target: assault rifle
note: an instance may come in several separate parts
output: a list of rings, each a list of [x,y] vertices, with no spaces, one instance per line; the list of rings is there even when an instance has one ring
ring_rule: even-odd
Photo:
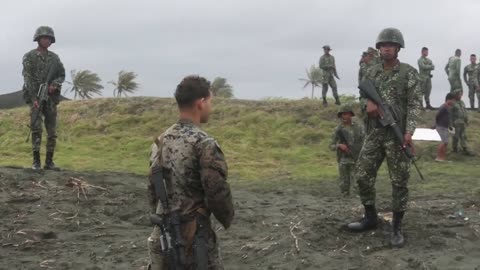
[[[42,83],[40,86],[35,100],[39,107],[35,107],[35,105],[33,105],[31,122],[29,127],[30,129],[25,142],[28,143],[29,140],[32,132],[32,128],[38,120],[42,112],[44,107],[47,102],[49,97],[48,88],[52,81],[55,71],[56,64],[52,64],[49,69],[45,83]]]
[[[380,123],[383,127],[389,127],[393,131],[407,158],[409,158],[416,169],[421,179],[424,180],[424,178],[416,163],[416,158],[414,154],[410,145],[406,145],[403,147],[405,143],[404,139],[404,135],[402,129],[397,123],[397,119],[395,118],[395,114],[391,107],[387,104],[384,104],[382,99],[378,93],[372,81],[370,80],[363,80],[358,87],[360,91],[365,97],[373,102],[377,105],[380,112],[380,115],[378,119]]]

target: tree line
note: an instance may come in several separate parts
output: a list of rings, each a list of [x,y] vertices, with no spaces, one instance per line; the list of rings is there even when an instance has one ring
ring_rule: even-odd
[[[101,96],[104,89],[101,78],[95,73],[89,70],[71,70],[71,82],[67,82],[71,86],[65,90],[65,93],[69,92],[74,94],[74,99],[80,98],[81,99],[91,99],[96,95]],[[116,80],[109,81],[108,84],[114,85],[113,96],[116,97],[120,97],[124,96],[127,97],[128,95],[138,91],[140,84],[136,81],[138,75],[131,71],[125,71],[123,70],[119,72]],[[233,88],[227,81],[227,79],[220,77],[216,77],[211,84],[212,95],[224,98],[234,98]]]

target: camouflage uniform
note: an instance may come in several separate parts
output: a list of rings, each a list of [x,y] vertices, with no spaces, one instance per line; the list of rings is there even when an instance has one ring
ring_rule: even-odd
[[[451,88],[450,87],[450,92],[452,92],[457,89],[463,89],[462,82],[460,77],[461,67],[461,61],[460,57],[456,56],[451,56],[453,57],[450,57],[448,62],[446,66],[445,65],[445,70],[448,76],[448,78]]]
[[[432,61],[428,58],[423,56],[421,57],[420,57],[418,61],[419,71],[419,76],[421,84],[421,88],[427,107],[430,107],[430,96],[432,87],[432,83],[431,78],[432,77],[431,73],[434,69],[435,68]]]
[[[369,126],[375,127],[367,131],[366,137],[356,165],[356,172],[355,177],[358,183],[361,200],[364,205],[375,205],[375,181],[378,169],[386,157],[392,183],[392,209],[396,212],[406,211],[408,198],[408,190],[407,185],[410,174],[410,161],[403,152],[392,130],[387,127],[381,127],[377,119],[373,119],[369,118]],[[421,108],[420,99],[421,94],[419,77],[416,69],[409,65],[398,62],[392,70],[384,70],[382,64],[375,65],[368,70],[367,78],[373,81],[384,103],[390,105],[396,114],[398,123],[404,131],[413,134],[415,129]]]
[[[358,158],[359,153],[362,146],[365,134],[364,133],[364,129],[362,125],[353,121],[351,126],[347,126],[342,123],[338,125],[333,133],[330,145],[330,149],[333,151],[337,150],[337,158],[339,174],[339,183],[340,189],[343,194],[350,194],[350,185],[354,178],[354,171],[355,163]],[[346,153],[338,149],[338,144],[345,144],[349,146],[351,153]]]
[[[460,145],[465,152],[469,151],[467,143],[466,128],[468,126],[469,122],[468,116],[465,104],[462,100],[457,100],[453,106],[451,110],[451,122],[455,129],[455,133],[453,137],[452,146],[455,153],[458,149],[458,144],[460,141]]]
[[[479,87],[478,74],[478,65],[476,64],[470,64],[466,66],[465,65],[463,76],[464,80],[467,85],[469,89],[468,95],[470,103],[471,108],[474,109],[475,99],[475,93],[478,89]],[[480,108],[480,104],[479,102],[479,106]]]
[[[23,75],[24,79],[23,92],[25,102],[31,106],[31,117],[30,124],[32,132],[32,151],[40,151],[42,136],[42,113],[45,119],[44,123],[47,131],[47,143],[46,148],[47,152],[54,152],[56,144],[57,108],[59,102],[61,85],[64,81],[65,77],[65,68],[57,55],[49,50],[45,55],[34,49],[24,55],[23,60]],[[47,103],[43,106],[43,110],[37,120],[33,119],[34,111],[39,110],[32,105],[36,98],[40,85],[46,82],[49,69],[53,66],[55,67],[55,71],[52,84],[57,85],[57,93],[49,96]]]
[[[338,95],[336,82],[333,76],[337,74],[336,73],[335,59],[332,55],[328,54],[325,54],[320,57],[319,64],[319,66],[322,71],[323,76],[322,81],[322,97],[325,102],[326,98],[326,95],[328,90],[328,86],[330,85],[334,97],[338,104],[339,102],[339,97]]]
[[[204,209],[209,217],[211,212],[225,228],[229,227],[233,219],[234,213],[231,191],[226,181],[227,175],[227,165],[223,154],[217,142],[190,121],[181,119],[163,134],[163,139],[160,143],[158,158],[154,161],[157,165],[161,158],[164,170],[164,176],[169,199],[170,211],[179,211],[181,216],[193,219],[200,214],[200,210]],[[156,225],[148,240],[151,262],[149,270],[167,269],[166,261],[161,251],[159,239],[160,231]],[[223,269],[216,235],[208,218],[209,227],[208,240],[208,270]],[[194,269],[194,255],[192,249],[193,235],[187,236],[192,230],[186,222],[182,227],[182,233],[186,242],[187,269]],[[162,214],[163,209],[159,201],[156,210],[157,214]],[[194,234],[196,229],[192,229]]]

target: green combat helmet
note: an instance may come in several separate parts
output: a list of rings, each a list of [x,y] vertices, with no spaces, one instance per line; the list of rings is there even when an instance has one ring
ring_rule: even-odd
[[[401,49],[405,47],[404,39],[402,34],[399,29],[393,28],[386,28],[382,30],[378,36],[376,43],[376,48],[379,49],[381,43],[385,43],[389,42],[390,43],[394,43],[400,45]]]
[[[351,116],[355,116],[354,112],[353,111],[352,106],[349,104],[345,104],[343,105],[339,108],[337,113],[337,117],[341,117],[341,114],[347,112],[349,112],[353,115]]]
[[[39,26],[35,32],[34,36],[33,41],[37,41],[41,38],[39,37],[45,36],[50,37],[52,41],[52,43],[55,43],[55,37],[54,32],[52,28],[48,26]]]

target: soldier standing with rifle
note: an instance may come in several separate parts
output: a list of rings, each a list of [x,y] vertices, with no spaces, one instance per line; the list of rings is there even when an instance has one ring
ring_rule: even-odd
[[[30,124],[32,144],[33,158],[32,169],[37,170],[41,169],[40,155],[40,151],[42,136],[42,114],[44,117],[44,122],[47,132],[47,143],[46,148],[47,152],[45,162],[44,169],[58,170],[53,160],[57,136],[56,132],[57,126],[57,105],[60,100],[61,85],[64,81],[65,77],[65,70],[59,56],[47,49],[55,42],[55,36],[52,28],[47,26],[40,26],[35,32],[33,40],[38,43],[38,47],[25,54],[23,58],[23,71],[22,73],[24,78],[23,95],[25,102],[31,106],[31,115]],[[29,140],[30,134],[26,140]]]
[[[384,159],[386,159],[392,184],[392,205],[393,215],[391,241],[392,247],[403,247],[404,239],[401,229],[402,219],[407,208],[408,196],[408,189],[407,185],[410,175],[410,167],[413,150],[412,136],[415,129],[421,108],[420,98],[421,94],[419,75],[415,68],[398,60],[398,53],[404,46],[403,34],[396,28],[387,28],[381,31],[377,39],[376,46],[380,51],[383,63],[372,66],[368,71],[366,85],[360,85],[362,99],[366,99],[364,86],[382,99],[375,101],[369,96],[366,103],[366,109],[372,128],[368,130],[366,137],[357,162],[355,175],[358,184],[361,201],[365,209],[365,215],[360,221],[348,224],[348,229],[355,232],[362,232],[375,229],[378,223],[378,218],[375,206],[376,195],[375,188],[375,180],[379,169]]]
[[[322,92],[323,106],[328,106],[328,103],[326,97],[328,90],[328,86],[332,87],[332,92],[335,99],[335,105],[341,105],[337,89],[337,85],[334,78],[340,79],[339,78],[336,68],[335,59],[330,53],[331,49],[329,45],[323,46],[324,54],[320,58],[319,63],[319,67],[322,71],[323,76],[322,81]]]
[[[210,221],[211,213],[227,229],[231,225],[234,215],[234,211],[231,192],[227,181],[227,166],[224,155],[217,142],[210,136],[200,129],[200,124],[207,123],[212,106],[212,95],[210,91],[210,82],[199,76],[187,76],[177,87],[175,96],[180,112],[180,119],[159,137],[156,143],[158,147],[157,156],[152,164],[149,189],[153,204],[156,205],[156,214],[152,215],[151,220],[154,225],[154,229],[148,240],[151,262],[148,269],[155,270],[163,269],[176,270],[211,270],[224,269],[219,252],[217,238]]]

